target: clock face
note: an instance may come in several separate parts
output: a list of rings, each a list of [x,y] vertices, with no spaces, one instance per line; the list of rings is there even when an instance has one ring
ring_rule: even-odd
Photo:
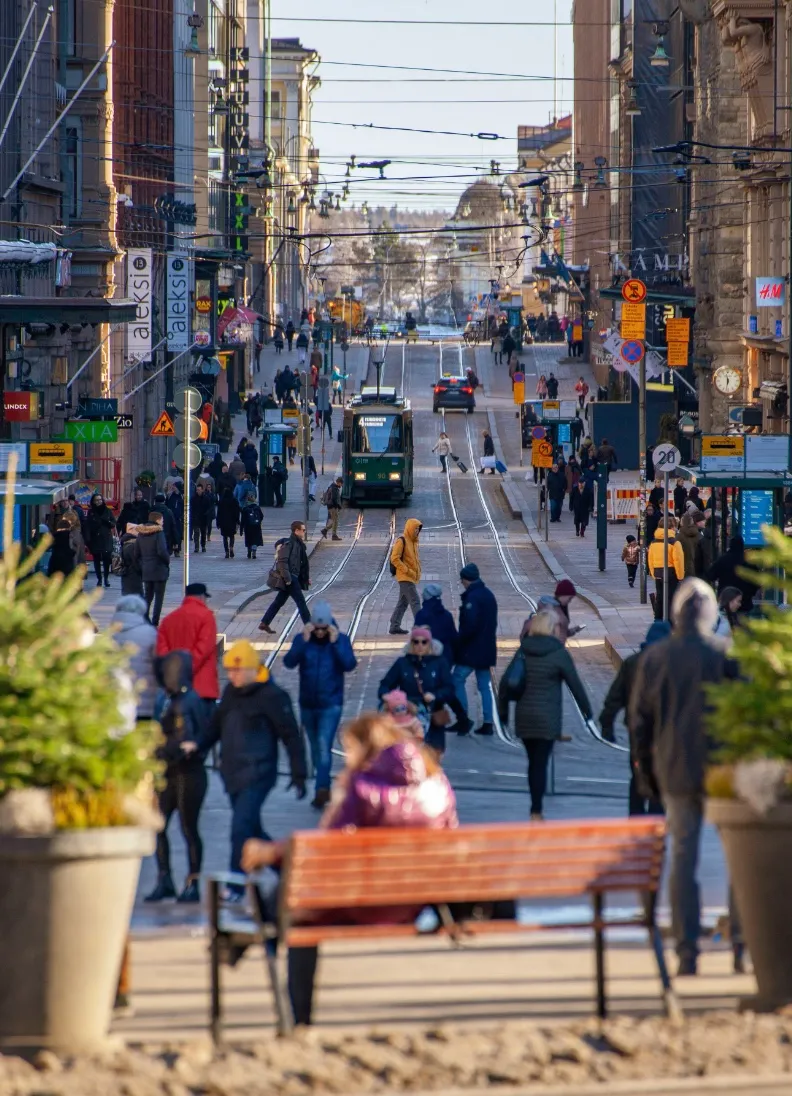
[[[742,376],[739,370],[730,366],[723,366],[716,370],[713,377],[716,388],[722,393],[728,395],[734,394],[739,390],[742,385]]]

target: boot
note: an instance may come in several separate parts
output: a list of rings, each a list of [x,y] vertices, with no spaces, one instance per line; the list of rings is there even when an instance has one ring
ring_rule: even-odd
[[[480,736],[490,736],[494,735],[494,728],[492,722],[484,722],[481,726],[476,729],[474,733]]]
[[[159,874],[156,886],[152,892],[143,899],[148,903],[154,903],[169,899],[175,898],[176,894],[171,875],[169,871],[164,873]]]
[[[332,535],[332,540],[335,541],[341,541],[342,539],[339,535],[335,534]]]
[[[314,809],[321,810],[330,802],[330,791],[326,788],[317,788],[311,805]]]
[[[200,903],[200,894],[198,876],[188,876],[183,890],[177,899],[177,903]]]
[[[326,527],[321,530],[321,534],[322,538],[326,538],[327,537],[327,533],[328,531]]]

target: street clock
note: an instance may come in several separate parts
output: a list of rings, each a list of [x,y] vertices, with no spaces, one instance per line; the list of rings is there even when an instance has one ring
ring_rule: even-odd
[[[713,373],[713,379],[716,389],[722,394],[730,396],[738,392],[742,386],[743,380],[740,370],[732,366],[721,366]]]

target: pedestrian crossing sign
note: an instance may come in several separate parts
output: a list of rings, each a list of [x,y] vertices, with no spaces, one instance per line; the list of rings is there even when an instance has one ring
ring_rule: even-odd
[[[173,421],[167,411],[163,410],[157,421],[150,431],[150,436],[157,437],[175,437],[176,433]]]

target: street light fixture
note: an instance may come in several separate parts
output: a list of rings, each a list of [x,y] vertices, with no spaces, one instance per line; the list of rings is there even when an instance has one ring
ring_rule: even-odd
[[[627,86],[629,95],[624,114],[628,117],[636,117],[642,114],[641,108],[637,98],[636,90],[638,86],[637,80],[627,80]]]
[[[654,67],[668,67],[670,60],[665,48],[664,41],[665,37],[668,33],[669,28],[667,22],[656,22],[653,27],[653,32],[658,40],[653,54],[650,60],[650,65]]]
[[[597,156],[594,161],[597,168],[597,175],[594,184],[594,189],[607,189],[608,185],[605,172],[608,164],[607,158],[603,156]]]
[[[185,55],[194,57],[200,55],[201,51],[198,38],[198,29],[203,26],[204,21],[202,16],[196,12],[192,12],[187,19],[187,24],[191,31],[190,40],[184,50]]]

